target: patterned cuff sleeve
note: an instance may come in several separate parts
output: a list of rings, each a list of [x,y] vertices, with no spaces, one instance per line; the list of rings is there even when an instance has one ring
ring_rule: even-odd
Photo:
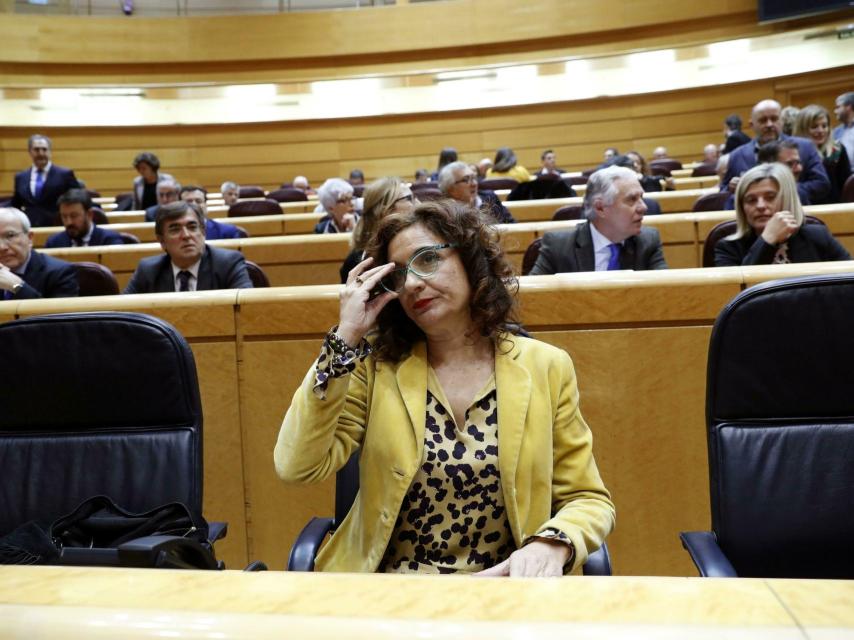
[[[545,540],[561,542],[570,548],[570,553],[565,563],[565,568],[572,566],[576,555],[574,544],[568,536],[559,530],[552,528],[547,528],[541,532],[528,538],[524,541],[523,546],[537,540]]]
[[[325,400],[329,379],[342,377],[352,372],[355,368],[357,363],[365,359],[371,352],[371,346],[366,339],[362,339],[360,343],[354,348],[339,349],[343,342],[338,338],[337,344],[333,328],[325,337],[315,369],[315,382],[312,389],[315,396],[321,400]],[[337,351],[334,345],[340,346]]]

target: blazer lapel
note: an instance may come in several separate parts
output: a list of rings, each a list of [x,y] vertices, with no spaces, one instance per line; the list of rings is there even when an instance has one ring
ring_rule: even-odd
[[[426,345],[423,341],[413,345],[412,353],[398,367],[396,373],[398,388],[411,422],[416,450],[420,453],[423,443],[425,430],[426,414],[427,362]]]
[[[620,263],[621,269],[628,269],[632,270],[636,269],[636,261],[637,253],[638,237],[634,236],[627,239],[626,240],[623,245],[623,249],[620,256]]]
[[[595,271],[595,260],[594,256],[592,236],[590,231],[589,222],[585,222],[577,227],[576,238],[576,259],[578,267],[578,271]]]
[[[205,244],[205,250],[199,268],[197,286],[197,291],[206,290],[212,290],[218,288],[214,282],[214,277],[212,261],[212,254],[209,247]]]
[[[514,341],[514,345],[509,353],[503,354],[497,349],[495,359],[495,368],[498,410],[498,447],[499,467],[504,496],[510,522],[516,534],[520,531],[520,524],[515,496],[515,479],[522,438],[525,426],[532,387],[530,373],[516,361],[520,354],[518,343]]]

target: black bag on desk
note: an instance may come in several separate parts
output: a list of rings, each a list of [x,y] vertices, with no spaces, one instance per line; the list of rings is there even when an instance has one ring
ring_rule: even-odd
[[[208,525],[202,516],[192,514],[184,504],[176,502],[163,505],[142,514],[131,513],[118,506],[107,496],[95,496],[86,500],[70,513],[58,519],[51,526],[49,535],[60,550],[67,547],[84,548],[113,548],[132,540],[149,536],[175,536],[192,539],[202,544],[208,544]]]

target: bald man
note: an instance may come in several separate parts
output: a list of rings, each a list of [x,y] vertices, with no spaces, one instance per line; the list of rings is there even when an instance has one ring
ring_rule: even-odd
[[[721,190],[728,190],[733,194],[742,174],[757,164],[757,147],[775,141],[791,140],[797,144],[803,168],[797,183],[798,192],[802,205],[824,203],[830,192],[830,182],[820,156],[812,142],[804,138],[788,136],[782,133],[781,105],[776,100],[766,99],[756,104],[751,113],[750,124],[756,138],[730,152],[727,172],[724,177]],[[734,199],[731,195],[725,206],[729,209],[734,209]]]

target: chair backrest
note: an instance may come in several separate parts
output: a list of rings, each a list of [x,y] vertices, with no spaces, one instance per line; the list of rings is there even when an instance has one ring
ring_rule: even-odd
[[[516,187],[519,183],[517,180],[506,178],[492,178],[488,179],[480,180],[478,188],[480,190],[489,190],[512,189]]]
[[[571,197],[576,195],[572,188],[553,174],[548,177],[540,177],[532,181],[521,183],[514,187],[507,197],[507,201],[546,199]]]
[[[110,269],[104,265],[98,263],[88,262],[73,262],[72,265],[75,269],[79,287],[79,296],[88,296],[118,295],[120,292],[116,278]]]
[[[245,238],[249,237],[249,234],[244,227],[238,225],[234,225],[237,230],[237,237],[240,238]]]
[[[140,240],[136,235],[126,232],[118,232],[124,244],[140,244]]]
[[[732,234],[736,231],[737,225],[735,220],[727,220],[718,224],[709,231],[704,242],[702,265],[704,267],[714,267],[714,253],[716,244],[725,237]],[[810,215],[805,215],[804,224],[817,224],[826,226],[824,222],[820,219]]]
[[[846,180],[843,186],[841,197],[841,202],[854,202],[854,174],[851,174]]]
[[[140,513],[170,502],[181,502],[196,513],[202,513],[202,412],[195,363],[188,344],[172,326],[146,314],[97,312],[34,317],[0,324],[0,353],[4,354],[0,372],[0,389],[4,390],[0,415],[0,463],[4,480],[0,487],[0,536],[32,519],[44,527],[91,496],[103,494],[128,511]]]
[[[723,191],[721,192],[712,193],[701,196],[697,199],[692,206],[692,212],[719,211],[723,211],[726,202],[731,194],[727,191]]]
[[[703,163],[696,166],[692,171],[691,177],[701,177],[712,176],[717,175],[717,168],[714,164],[708,163]]]
[[[586,185],[589,176],[582,175],[580,176],[574,176],[562,178],[562,180],[571,186],[578,185]]]
[[[410,187],[413,193],[423,190],[428,189],[438,189],[438,182],[434,181],[428,181],[421,183],[412,183]]]
[[[115,197],[116,203],[116,211],[125,211],[130,210],[133,206],[134,194],[131,192],[118,193]]]
[[[278,215],[282,214],[282,209],[277,201],[268,199],[256,200],[240,201],[230,206],[228,212],[228,217],[241,217],[261,215]]]
[[[109,224],[109,220],[106,215],[104,211],[99,207],[92,207],[93,217],[93,222],[97,225],[105,225]]]
[[[851,392],[851,363],[854,358],[854,333],[849,329],[854,312],[854,273],[772,281],[747,289],[730,302],[719,315],[712,332],[708,359],[706,408],[712,523],[719,545],[740,577],[854,578],[854,396]]]
[[[257,263],[247,260],[245,262],[247,271],[254,288],[267,288],[271,286],[268,278],[261,267]]]
[[[282,188],[269,192],[266,197],[279,202],[292,202],[307,201],[308,199],[307,195],[301,190],[293,188]]]
[[[542,237],[537,237],[528,246],[524,254],[522,264],[522,275],[528,275],[534,266],[539,255],[542,242]]]
[[[649,162],[650,173],[653,175],[670,176],[672,171],[682,169],[682,164],[680,161],[670,158],[662,158],[664,159],[653,160]]]
[[[265,191],[262,187],[258,186],[240,186],[238,197],[241,198],[261,198],[265,197]]]
[[[580,205],[570,205],[559,208],[555,211],[552,217],[552,221],[567,220],[571,220],[580,219],[582,216],[583,207]]]

